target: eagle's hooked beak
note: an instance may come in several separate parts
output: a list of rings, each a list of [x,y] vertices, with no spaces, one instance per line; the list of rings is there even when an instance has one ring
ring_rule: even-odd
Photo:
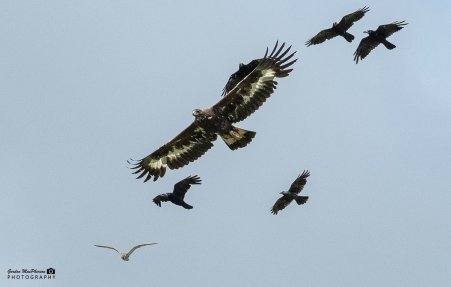
[[[201,113],[202,112],[198,109],[194,109],[192,112],[192,115],[195,117],[199,116]]]

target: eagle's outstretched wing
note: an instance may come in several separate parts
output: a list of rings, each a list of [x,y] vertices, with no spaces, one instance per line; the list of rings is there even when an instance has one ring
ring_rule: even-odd
[[[367,12],[370,10],[369,7],[366,6],[358,10],[343,17],[339,23],[338,24],[339,26],[345,30],[348,30],[354,23],[355,22],[361,19],[365,14]]]
[[[201,180],[199,176],[195,175],[196,176],[190,176],[180,181],[174,185],[173,194],[183,199],[187,191],[191,186],[193,184],[201,184]]]
[[[202,127],[195,121],[173,139],[146,157],[135,162],[128,162],[133,165],[130,169],[137,169],[132,174],[139,174],[137,178],[141,178],[145,176],[144,183],[153,177],[153,181],[156,181],[159,177],[163,177],[168,166],[171,169],[176,169],[184,166],[200,157],[209,149],[213,146],[212,142],[216,140],[217,136],[215,133],[210,132]]]
[[[304,170],[302,174],[298,176],[294,182],[292,183],[288,192],[293,193],[299,194],[301,192],[305,185],[307,181],[306,179],[310,174],[311,173],[307,170]]]
[[[111,249],[115,251],[120,254],[120,252],[116,249],[112,247],[108,246],[99,245],[95,245],[93,246],[104,248]]]
[[[264,57],[258,61],[257,66],[232,88],[228,91],[220,101],[212,107],[216,114],[224,116],[232,123],[238,122],[243,120],[259,108],[273,92],[276,87],[277,83],[274,79],[288,76],[292,69],[288,69],[297,59],[289,61],[296,52],[289,54],[291,46],[284,50],[285,42],[278,48],[278,41],[272,51],[268,56],[268,48]]]
[[[338,34],[333,28],[329,28],[321,31],[309,40],[305,42],[305,45],[308,47],[312,45],[316,45],[325,42],[323,41],[329,40],[339,35]]]
[[[282,210],[290,204],[293,199],[287,196],[284,195],[278,199],[275,203],[271,210],[272,215],[273,214],[277,214],[280,210]]]
[[[381,25],[377,28],[376,32],[381,35],[384,35],[385,38],[387,38],[393,34],[394,33],[404,28],[403,26],[407,25],[409,23],[405,23],[405,21],[397,21],[389,24]]]
[[[131,255],[135,250],[144,246],[153,245],[158,243],[150,243],[148,244],[142,244],[134,246],[126,255],[127,257]]]

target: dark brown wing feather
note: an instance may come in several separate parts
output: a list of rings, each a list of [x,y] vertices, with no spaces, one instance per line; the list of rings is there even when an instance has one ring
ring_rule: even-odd
[[[278,49],[278,42],[269,56],[267,48],[265,55],[254,69],[228,92],[219,102],[212,107],[216,114],[225,116],[231,123],[242,121],[260,107],[273,92],[276,87],[277,83],[274,79],[288,76],[292,69],[286,69],[298,60],[288,61],[293,57],[295,53],[287,54],[290,50],[291,46],[284,50],[285,42]]]
[[[167,193],[164,193],[166,194],[161,194],[157,196],[153,199],[153,201],[157,206],[161,207],[161,202],[165,202],[169,201],[169,195],[171,194]]]
[[[299,194],[301,192],[305,185],[307,181],[307,177],[309,177],[310,173],[308,170],[304,170],[302,174],[298,176],[294,182],[292,183],[288,192],[293,193]]]
[[[183,199],[188,189],[194,184],[201,184],[201,180],[199,176],[195,175],[196,176],[190,176],[180,181],[174,185],[173,193],[177,196]]]
[[[366,6],[358,10],[343,17],[339,23],[337,24],[346,31],[347,30],[357,21],[361,19],[365,14],[367,12],[370,10],[369,7]]]
[[[281,210],[282,210],[290,204],[293,199],[285,195],[281,197],[276,201],[271,210],[272,214],[276,214]]]
[[[389,24],[381,25],[377,28],[376,32],[379,33],[385,37],[386,38],[390,36],[394,33],[404,28],[403,26],[407,25],[409,23],[405,23],[405,21],[397,21]]]
[[[138,161],[132,163],[132,169],[137,169],[132,174],[139,174],[138,179],[146,176],[144,183],[153,177],[153,181],[156,181],[159,177],[163,177],[168,166],[171,169],[176,169],[184,166],[200,157],[209,149],[213,146],[212,142],[216,140],[217,136],[215,133],[210,132],[202,127],[195,121],[173,139],[146,157]]]
[[[315,45],[322,43],[327,40],[329,40],[337,36],[338,34],[333,28],[329,28],[321,31],[316,35],[309,40],[304,44],[308,46]]]
[[[359,59],[363,59],[375,48],[381,43],[369,36],[367,36],[361,40],[355,52],[354,53],[354,60],[357,64],[359,60]]]

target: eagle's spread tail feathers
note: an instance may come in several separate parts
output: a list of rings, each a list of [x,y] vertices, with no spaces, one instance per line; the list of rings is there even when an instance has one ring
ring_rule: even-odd
[[[252,131],[248,131],[240,128],[234,127],[232,127],[228,133],[221,134],[221,137],[230,149],[233,150],[244,147],[251,142],[253,138],[254,138],[256,133]]]
[[[297,196],[295,199],[298,205],[301,205],[307,202],[308,198],[308,196]]]

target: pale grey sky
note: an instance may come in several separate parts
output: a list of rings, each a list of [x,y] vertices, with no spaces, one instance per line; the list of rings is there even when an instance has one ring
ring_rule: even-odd
[[[170,1],[0,1],[0,127],[1,189],[0,214],[1,235],[0,285],[5,286],[414,286],[451,286],[451,190],[449,181],[451,168],[450,21],[450,1],[191,1],[184,3]],[[164,178],[145,184],[131,176],[126,159],[145,157],[192,122],[191,110],[210,106],[218,100],[229,75],[236,71],[239,63],[261,57],[278,40],[293,45],[299,59],[289,77],[280,79],[276,92],[256,113],[236,126],[258,132],[251,145],[232,153],[221,140],[199,160],[179,170],[168,170]],[[356,66],[352,56],[365,30],[403,19],[410,24],[388,39],[398,47],[391,52],[380,46]],[[343,16],[366,5],[372,10],[349,30],[357,38],[350,44],[340,37],[307,49],[305,41]],[[304,168],[312,171],[303,193],[311,198],[304,206],[291,205],[276,216],[269,214],[272,204]],[[190,189],[185,200],[195,207],[190,211],[168,203],[159,209],[151,200],[158,194],[172,191],[174,183],[197,173],[204,183]],[[42,268],[55,267],[55,281],[7,280],[7,269]],[[150,242],[160,243],[136,251],[126,263],[115,254],[92,246],[99,243],[127,250],[135,244]]]

